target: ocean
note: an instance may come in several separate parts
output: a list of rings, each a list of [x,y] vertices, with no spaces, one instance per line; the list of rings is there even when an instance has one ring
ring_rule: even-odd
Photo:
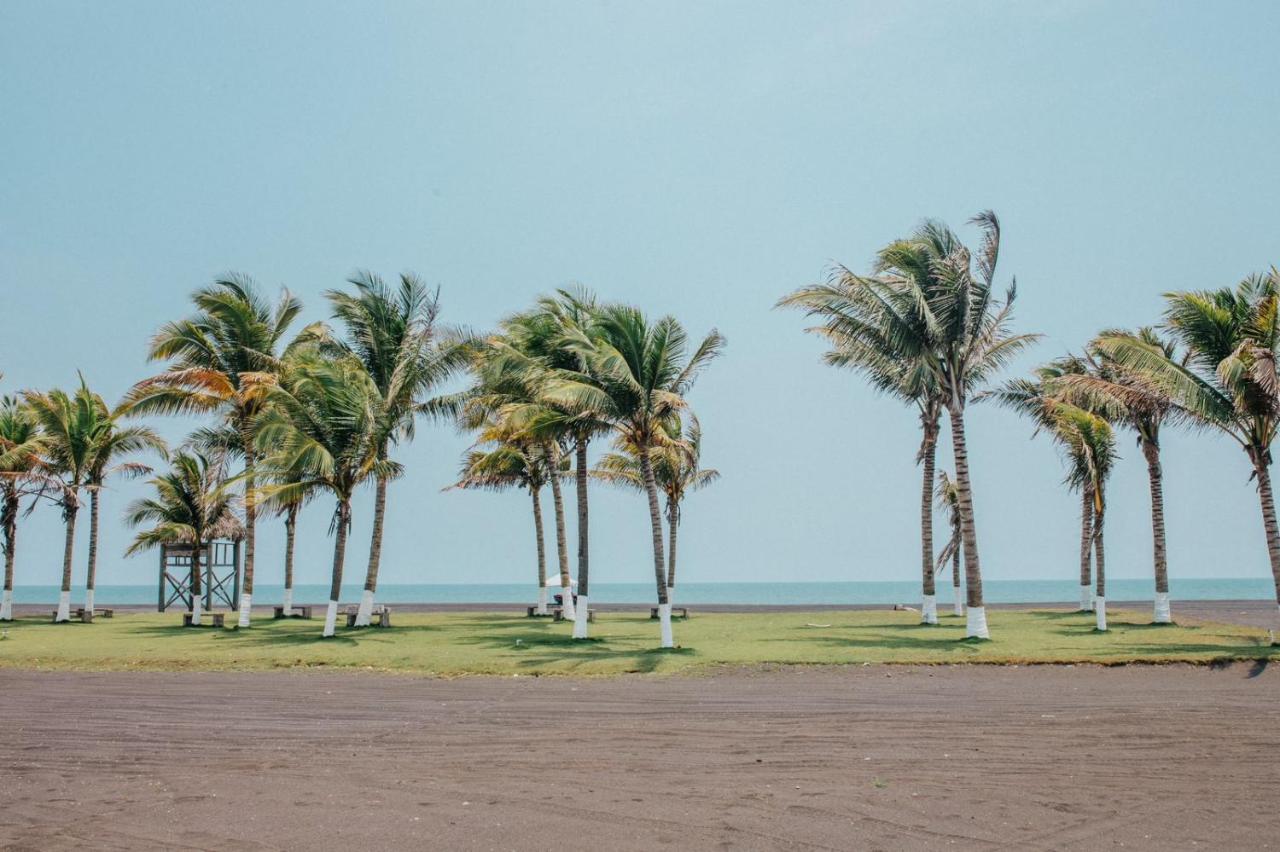
[[[846,582],[728,583],[691,583],[679,585],[674,597],[678,604],[774,604],[795,605],[818,604],[919,604],[919,581],[852,581]],[[379,587],[378,600],[387,603],[535,603],[535,584],[386,584]],[[1274,587],[1269,577],[1211,579],[1207,578],[1170,579],[1172,600],[1274,599]],[[984,580],[985,601],[989,603],[1078,602],[1079,584],[1068,580]],[[599,604],[652,602],[656,597],[653,583],[599,583],[591,585],[591,601]],[[154,604],[158,598],[155,585],[100,585],[95,592],[98,604]],[[1152,579],[1108,579],[1107,598],[1113,601],[1152,599]],[[15,603],[55,603],[58,597],[57,586],[16,586]],[[308,584],[295,587],[294,601],[316,603],[328,600],[328,584]],[[282,586],[258,583],[253,598],[263,605],[281,600]],[[951,586],[938,579],[938,606],[951,603]],[[359,601],[360,585],[343,586],[343,601]],[[83,588],[73,588],[73,601],[83,600]]]

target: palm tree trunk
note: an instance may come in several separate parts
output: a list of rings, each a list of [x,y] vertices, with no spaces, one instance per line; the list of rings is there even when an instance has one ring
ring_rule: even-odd
[[[666,648],[674,647],[674,642],[671,623],[671,611],[666,581],[663,547],[662,524],[656,481],[649,454],[649,450],[647,446],[639,448],[639,457],[642,474],[649,505],[654,562],[661,635],[661,647]]]
[[[349,498],[340,498],[337,508],[337,523],[329,600],[322,635],[324,637],[332,637],[335,633],[337,613],[340,598],[346,546],[351,517]]]
[[[919,453],[923,469],[921,505],[921,529],[922,601],[921,620],[923,624],[937,624],[936,594],[934,562],[933,513],[933,495],[936,459],[936,418],[931,427],[928,421],[924,423],[925,434]]]
[[[245,429],[244,438],[245,470],[245,549],[243,575],[243,583],[241,591],[238,627],[249,628],[254,582],[255,548],[257,507],[254,493],[255,487],[255,470],[256,458],[251,437]]]
[[[1152,514],[1155,591],[1153,623],[1172,623],[1169,595],[1162,481],[1162,472],[1159,447],[1155,442],[1143,440],[1142,448],[1148,467]]]
[[[1278,607],[1280,607],[1280,530],[1277,525],[1273,492],[1269,472],[1269,462],[1264,451],[1257,454],[1251,453],[1255,459],[1255,469],[1259,486],[1259,493],[1266,536],[1269,561],[1276,593]]]
[[[680,519],[680,509],[679,504],[673,503],[669,495],[667,501],[666,512],[668,527],[668,542],[666,558],[667,568],[667,589],[669,602],[673,599],[676,582],[677,540]]]
[[[966,638],[990,638],[983,600],[981,572],[968,464],[963,407],[956,404],[950,408],[950,420],[953,443],[953,453],[956,472],[957,502],[960,515],[966,574],[966,588],[968,611],[966,630]]]
[[[1080,611],[1089,611],[1093,610],[1092,573],[1093,523],[1093,508],[1094,504],[1092,491],[1088,486],[1082,487],[1080,566]]]
[[[13,617],[12,609],[15,566],[16,525],[19,508],[19,499],[16,493],[5,492],[3,506],[0,512],[3,529],[3,546],[5,559],[3,592],[0,598],[0,621],[11,621]]]
[[[296,525],[298,513],[298,504],[292,504],[288,507],[285,520],[286,536],[284,563],[284,578],[283,611],[286,616],[292,615],[292,609],[294,572],[294,555],[296,536]]]
[[[355,622],[356,626],[366,626],[370,624],[380,565],[380,556],[382,544],[388,481],[386,477],[379,477],[376,482],[374,511],[369,558],[364,587]]]
[[[552,466],[550,481],[552,489],[556,531],[557,552],[562,593],[562,611],[565,619],[576,620],[576,615],[569,569],[563,498],[559,474],[559,450],[553,445],[550,451]]]
[[[190,588],[192,600],[191,610],[192,614],[192,626],[200,626],[202,618],[202,578],[201,555],[204,543],[198,539],[193,546],[191,560],[191,573]]]
[[[1096,569],[1096,596],[1095,601],[1096,623],[1096,629],[1100,631],[1107,631],[1105,590],[1104,512],[1096,509],[1094,517],[1094,545]]]
[[[952,574],[953,596],[953,615],[958,616],[964,615],[964,605],[961,595],[961,549],[957,547],[952,550]],[[958,528],[953,528],[954,540],[959,541]]]
[[[531,487],[530,492],[532,500],[537,552],[538,591],[538,602],[536,612],[540,615],[547,615],[547,586],[546,557],[543,522],[540,500],[540,487]]]
[[[576,606],[573,639],[589,639],[589,535],[588,502],[588,441],[584,438],[579,438],[576,443],[575,456],[576,501],[578,517],[577,529],[578,533],[578,600]]]
[[[92,616],[95,600],[96,574],[99,528],[99,488],[94,488],[90,493],[90,522],[88,559],[86,585],[85,610]]]
[[[58,607],[54,621],[65,622],[71,620],[69,616],[72,569],[76,521],[79,506],[72,502],[64,508],[65,530],[65,536],[62,581]],[[71,501],[77,500],[77,495],[69,491],[66,500]]]

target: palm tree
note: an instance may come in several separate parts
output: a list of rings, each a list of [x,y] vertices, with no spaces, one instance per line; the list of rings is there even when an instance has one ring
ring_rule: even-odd
[[[667,589],[669,598],[673,599],[676,582],[678,531],[682,518],[682,508],[684,497],[711,484],[721,478],[718,470],[700,467],[702,438],[701,425],[692,412],[682,435],[672,434],[672,443],[654,449],[651,453],[654,476],[659,489],[664,495],[668,534],[667,555]],[[643,493],[645,489],[643,475],[636,450],[623,442],[620,452],[610,453],[600,459],[592,475],[601,481],[630,488]]]
[[[254,491],[256,454],[253,426],[272,387],[277,384],[282,367],[281,345],[288,328],[302,310],[301,302],[284,289],[274,308],[260,295],[257,285],[248,277],[230,276],[192,293],[196,311],[191,317],[165,324],[152,339],[148,359],[170,361],[167,371],[137,383],[125,398],[124,409],[133,415],[217,413],[240,437],[246,494]],[[249,627],[254,581],[256,521],[256,508],[252,500],[245,501],[245,550],[239,626]]]
[[[679,322],[669,315],[651,323],[638,308],[611,304],[597,310],[592,336],[571,331],[564,341],[576,354],[582,366],[579,370],[562,372],[549,382],[544,394],[552,402],[570,412],[592,412],[594,417],[613,426],[623,441],[636,449],[648,499],[662,648],[674,647],[667,584],[661,512],[652,456],[654,450],[671,444],[670,423],[687,405],[684,397],[703,368],[723,351],[725,339],[714,329],[690,353],[688,336]]]
[[[400,466],[381,456],[383,430],[381,393],[359,358],[350,355],[328,360],[312,354],[297,358],[278,386],[272,388],[267,405],[254,425],[258,449],[267,454],[262,463],[274,480],[258,488],[253,498],[283,503],[315,489],[327,491],[334,495],[336,505],[331,529],[336,533],[329,602],[322,636],[334,636],[348,534],[352,520],[351,500],[357,487],[374,478],[399,476]]]
[[[950,531],[950,537],[938,555],[934,569],[935,573],[949,560],[952,566],[953,606],[953,614],[958,617],[964,616],[964,605],[961,595],[961,565],[962,535],[958,505],[958,490],[953,479],[944,471],[940,470],[935,494],[939,505],[944,509]]]
[[[107,479],[115,474],[133,479],[152,473],[152,467],[138,462],[121,460],[121,457],[146,450],[154,451],[162,457],[167,457],[168,449],[166,442],[152,429],[146,426],[125,426],[120,423],[123,414],[120,409],[108,412],[101,398],[94,396],[101,413],[101,426],[91,451],[85,481],[90,501],[90,524],[85,606],[86,612],[92,613],[94,608],[99,529],[99,497]]]
[[[444,490],[459,489],[500,491],[512,488],[524,488],[529,493],[532,503],[537,561],[537,580],[539,592],[537,612],[542,615],[547,614],[546,569],[546,555],[540,492],[550,477],[547,458],[538,444],[531,442],[509,441],[501,442],[491,439],[482,439],[481,445],[490,445],[489,449],[470,449],[464,457],[457,483]]]
[[[245,531],[236,511],[239,500],[226,481],[224,460],[220,457],[211,458],[197,452],[180,451],[172,458],[170,471],[150,480],[156,496],[137,500],[126,511],[126,521],[133,527],[149,522],[155,525],[138,533],[127,551],[129,555],[154,547],[177,543],[189,544],[192,548],[191,581],[192,625],[200,625],[202,616],[201,559],[208,542],[216,538],[239,538]]]
[[[1160,439],[1161,427],[1179,417],[1180,413],[1167,393],[1158,385],[1106,356],[1094,341],[1090,346],[1089,371],[1062,376],[1056,383],[1063,397],[1085,408],[1104,411],[1109,420],[1133,430],[1147,464],[1151,505],[1153,540],[1153,563],[1155,586],[1153,622],[1160,624],[1172,623],[1169,593]],[[1171,361],[1177,359],[1175,345],[1159,336],[1155,329],[1146,326],[1133,333],[1117,330],[1103,331],[1098,340],[1129,336],[1142,343],[1159,349]]]
[[[1166,393],[1177,409],[1198,424],[1221,431],[1239,444],[1249,458],[1257,483],[1271,571],[1280,605],[1280,530],[1277,525],[1270,472],[1271,448],[1280,420],[1280,386],[1276,371],[1276,352],[1280,342],[1280,327],[1277,316],[1280,305],[1280,273],[1274,267],[1269,273],[1251,275],[1235,287],[1209,291],[1167,292],[1164,324],[1174,342],[1186,350],[1185,360],[1176,360],[1162,347],[1130,335],[1104,335],[1096,340],[1097,350]]]
[[[936,356],[930,341],[934,332],[923,313],[886,311],[877,291],[896,288],[895,279],[860,276],[841,265],[836,265],[825,283],[796,290],[776,303],[781,307],[795,307],[822,319],[824,323],[806,330],[825,339],[832,347],[822,356],[825,363],[864,374],[875,388],[917,408],[923,436],[915,459],[923,468],[921,496],[921,528],[922,624],[937,624],[932,506],[939,424],[944,405],[941,389],[929,364]],[[879,267],[890,268],[883,252]]]
[[[381,395],[379,458],[388,459],[392,445],[402,440],[413,440],[416,414],[442,412],[440,398],[426,397],[467,364],[468,352],[458,335],[442,334],[437,322],[440,308],[438,297],[412,273],[401,274],[399,287],[393,290],[377,275],[361,271],[348,280],[355,288],[355,293],[333,290],[326,292],[336,318],[347,332],[338,347],[359,357]],[[356,626],[366,626],[370,623],[378,577],[387,497],[387,477],[377,478],[371,540],[364,590],[358,609]]]
[[[0,528],[5,562],[3,595],[0,599],[0,621],[10,621],[13,617],[13,596],[18,518],[22,496],[41,494],[47,482],[42,463],[43,443],[36,421],[27,405],[17,397],[5,396],[0,402]]]
[[[1107,631],[1105,588],[1104,526],[1106,507],[1106,485],[1116,458],[1114,434],[1108,422],[1099,415],[1066,403],[1057,403],[1052,408],[1056,427],[1073,460],[1069,480],[1093,499],[1092,536],[1094,549],[1096,588],[1094,603],[1097,631]]]
[[[81,385],[72,396],[61,390],[24,393],[24,399],[42,434],[43,465],[58,478],[56,502],[61,506],[65,527],[65,534],[61,588],[55,622],[70,621],[70,591],[76,522],[80,504],[79,492],[86,485],[98,443],[110,414],[101,398],[91,392],[81,375]]]

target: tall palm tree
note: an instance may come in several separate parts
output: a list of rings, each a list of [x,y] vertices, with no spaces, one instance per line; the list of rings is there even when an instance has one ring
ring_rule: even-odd
[[[1090,495],[1093,501],[1092,530],[1096,579],[1094,605],[1097,631],[1107,631],[1105,571],[1104,530],[1106,507],[1106,486],[1116,458],[1114,435],[1109,423],[1098,414],[1084,410],[1068,403],[1060,403],[1053,406],[1053,415],[1057,429],[1074,460],[1069,477],[1074,484]]]
[[[958,504],[958,490],[953,479],[944,471],[940,470],[935,494],[939,505],[944,511],[950,532],[949,540],[939,552],[935,565],[935,573],[949,560],[952,566],[953,610],[954,615],[959,617],[964,615],[964,603],[961,596],[961,568],[962,534]]]
[[[85,478],[85,487],[89,494],[90,517],[88,561],[86,581],[85,610],[90,613],[94,610],[99,530],[99,505],[100,493],[109,477],[117,476],[135,478],[152,474],[152,467],[139,462],[126,460],[122,457],[149,450],[167,458],[168,450],[166,442],[151,427],[122,425],[123,412],[119,409],[108,411],[102,399],[95,394],[95,400],[100,409],[101,426],[91,451]]]
[[[547,595],[546,554],[540,493],[550,476],[547,465],[548,461],[540,446],[533,442],[510,441],[500,442],[490,439],[482,439],[481,445],[489,448],[469,450],[464,457],[458,481],[445,490],[458,489],[502,491],[512,488],[524,488],[529,494],[532,502],[537,562],[537,580],[539,592],[537,612],[542,615],[547,614]]]
[[[336,503],[332,524],[335,542],[330,594],[322,636],[334,636],[348,536],[352,518],[351,501],[357,487],[372,479],[399,476],[400,466],[381,456],[382,425],[380,392],[359,358],[350,355],[329,360],[312,354],[298,358],[269,395],[269,402],[254,425],[258,449],[267,454],[262,463],[274,480],[258,488],[254,499],[283,502],[313,490],[330,492]]]
[[[639,309],[620,304],[598,308],[591,336],[571,331],[564,340],[580,359],[581,369],[560,373],[547,384],[546,398],[569,411],[593,412],[593,416],[613,426],[623,441],[636,449],[648,499],[662,648],[674,647],[664,553],[662,519],[652,459],[653,450],[672,444],[669,424],[687,405],[684,397],[704,367],[724,350],[725,339],[714,329],[690,352],[688,335],[678,321],[668,315],[652,323]]]
[[[165,324],[152,339],[148,359],[170,361],[166,371],[140,382],[127,394],[123,408],[133,415],[217,413],[240,437],[246,494],[255,490],[256,449],[253,426],[282,369],[282,346],[287,330],[302,309],[302,303],[284,289],[274,307],[261,295],[256,284],[248,277],[230,276],[192,293],[196,312],[188,318]],[[249,627],[255,574],[256,530],[256,507],[253,500],[245,501],[245,549],[239,627]]]
[[[1100,350],[1096,341],[1089,346],[1089,371],[1061,376],[1056,382],[1063,397],[1085,408],[1104,411],[1109,420],[1133,430],[1147,464],[1151,507],[1153,542],[1153,569],[1155,585],[1153,622],[1160,624],[1172,623],[1168,575],[1160,439],[1161,427],[1180,418],[1180,413],[1167,392],[1159,385],[1108,357]],[[1142,343],[1159,349],[1168,360],[1186,362],[1177,355],[1173,342],[1162,339],[1154,328],[1144,327],[1133,333],[1120,330],[1103,331],[1098,340],[1129,336]]]
[[[933,526],[933,492],[940,419],[945,405],[936,374],[929,364],[937,356],[930,341],[934,333],[923,312],[887,311],[877,292],[897,287],[892,277],[861,276],[838,264],[824,283],[797,290],[777,302],[779,307],[795,307],[823,320],[822,324],[806,330],[825,339],[831,347],[822,357],[827,364],[865,374],[874,388],[917,408],[923,437],[915,459],[922,467],[921,504],[921,531],[922,623],[937,624]],[[879,266],[889,268],[883,254]],[[928,276],[927,268],[919,273]]]
[[[1171,357],[1163,347],[1129,335],[1104,335],[1094,342],[1101,353],[1163,390],[1182,413],[1201,425],[1221,431],[1239,444],[1249,459],[1257,482],[1269,560],[1278,602],[1280,606],[1280,529],[1277,525],[1270,470],[1272,460],[1270,448],[1280,422],[1280,384],[1276,371],[1276,353],[1280,343],[1280,273],[1274,267],[1269,273],[1251,275],[1235,287],[1216,290],[1167,293],[1164,325],[1172,339],[1187,352],[1183,361]]]
[[[13,596],[17,535],[17,524],[21,500],[24,496],[40,494],[48,483],[42,464],[43,443],[36,421],[27,405],[17,397],[5,396],[0,402],[0,531],[3,535],[4,571],[4,585],[0,605],[0,621],[10,621],[13,617]]]
[[[720,473],[714,469],[701,467],[702,430],[697,417],[690,413],[687,426],[682,429],[683,434],[672,434],[673,443],[651,450],[652,465],[656,482],[665,499],[664,511],[667,522],[667,588],[669,598],[674,599],[676,579],[678,531],[682,518],[683,499],[690,493],[708,486],[720,478]],[[623,442],[619,452],[610,453],[600,459],[592,475],[601,481],[630,488],[643,493],[645,489],[643,475],[635,448]]]
[[[65,525],[62,580],[58,607],[54,617],[57,622],[69,622],[72,566],[77,515],[81,505],[79,493],[86,485],[96,449],[109,415],[100,397],[91,392],[81,375],[80,387],[71,395],[57,389],[46,392],[26,392],[23,397],[42,433],[43,465],[58,478],[55,500],[61,508]]]
[[[342,324],[346,335],[339,343],[340,348],[359,357],[381,395],[379,456],[386,460],[394,443],[413,439],[416,414],[441,412],[440,397],[430,397],[446,380],[467,365],[468,351],[460,337],[438,328],[439,298],[418,277],[410,273],[401,274],[399,286],[393,289],[377,275],[362,271],[348,279],[355,292],[332,290],[325,292],[332,306],[334,318]],[[357,627],[370,624],[379,571],[387,498],[387,477],[377,477],[370,549],[363,594],[357,611]]]
[[[210,541],[216,538],[239,538],[245,531],[236,510],[240,501],[227,481],[224,460],[220,457],[211,458],[197,452],[180,451],[171,459],[171,470],[150,480],[156,496],[134,501],[126,511],[126,520],[133,527],[149,522],[154,525],[138,533],[127,551],[130,555],[153,547],[177,543],[190,544],[192,549],[191,579],[192,625],[200,625],[202,617],[201,560]]]

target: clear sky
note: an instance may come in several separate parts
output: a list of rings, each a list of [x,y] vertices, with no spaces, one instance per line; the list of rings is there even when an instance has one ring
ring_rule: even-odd
[[[164,321],[188,313],[188,292],[226,270],[251,274],[272,291],[285,284],[306,300],[308,321],[327,315],[319,294],[362,266],[390,276],[410,268],[441,287],[446,319],[483,329],[546,290],[573,282],[681,319],[694,334],[718,326],[730,345],[691,396],[706,431],[705,461],[725,474],[720,484],[689,499],[682,531],[682,578],[691,581],[912,579],[918,575],[918,432],[913,412],[819,363],[820,343],[802,334],[803,317],[770,309],[781,293],[818,279],[833,259],[864,270],[876,248],[932,215],[958,226],[981,208],[994,208],[1005,223],[1001,278],[1019,277],[1018,329],[1046,334],[1018,371],[1079,345],[1100,328],[1157,320],[1163,290],[1223,286],[1280,261],[1280,5],[1270,2],[806,3],[626,2],[286,3],[3,2],[0,15],[0,391],[73,385],[77,368],[112,402],[148,371],[146,339]],[[400,455],[409,475],[392,486],[383,582],[523,581],[532,575],[532,529],[525,496],[443,493],[469,440],[444,427],[428,427]],[[1077,571],[1077,501],[1060,487],[1063,468],[1050,445],[1006,411],[977,407],[968,422],[983,563],[989,578],[1069,578]],[[1222,438],[1168,435],[1165,453],[1171,576],[1177,577],[1267,575],[1258,504],[1243,453]],[[595,491],[593,576],[601,582],[651,580],[646,511],[638,496]],[[1108,567],[1114,576],[1150,576],[1149,508],[1142,457],[1127,434],[1111,494]],[[126,483],[106,494],[100,583],[154,583],[154,557],[127,558],[120,512],[141,486]],[[56,583],[62,546],[58,512],[44,507],[22,524],[18,583]],[[328,503],[307,510],[299,557],[300,582],[326,581]],[[283,527],[267,520],[260,534],[259,583],[279,583]],[[362,573],[372,498],[361,497],[348,565],[352,581]],[[75,583],[83,582],[84,536],[80,536]],[[174,439],[188,424],[157,422]]]

